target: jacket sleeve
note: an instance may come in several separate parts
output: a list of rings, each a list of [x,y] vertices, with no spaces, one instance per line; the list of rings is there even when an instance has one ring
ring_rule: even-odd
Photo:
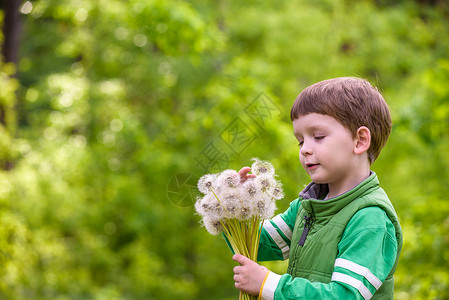
[[[290,207],[283,213],[277,215],[271,219],[264,220],[260,239],[258,257],[258,261],[280,260],[284,260],[289,257],[290,245],[290,241],[292,237],[292,233],[295,223],[296,217],[300,204],[300,200],[296,199],[290,203]]]
[[[368,207],[357,212],[348,224],[338,245],[339,252],[335,261],[331,282],[325,283],[311,282],[303,278],[293,278],[288,274],[280,275],[270,272],[264,285],[262,291],[261,299],[274,299],[278,300],[297,299],[370,299],[379,288],[390,272],[395,262],[397,251],[397,243],[394,226],[383,210],[378,207]]]

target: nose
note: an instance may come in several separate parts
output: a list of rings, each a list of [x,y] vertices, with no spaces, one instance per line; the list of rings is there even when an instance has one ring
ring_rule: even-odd
[[[300,150],[300,154],[303,156],[306,156],[312,154],[312,149],[309,143],[306,143],[305,140],[301,146]]]

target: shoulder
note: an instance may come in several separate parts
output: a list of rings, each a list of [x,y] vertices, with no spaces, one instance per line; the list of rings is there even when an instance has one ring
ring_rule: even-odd
[[[344,232],[344,236],[361,234],[360,233],[364,232],[371,232],[371,234],[375,233],[388,236],[393,240],[396,240],[395,235],[395,228],[392,222],[385,211],[381,207],[377,206],[371,206],[360,209],[356,212],[349,221]]]
[[[386,223],[391,222],[386,213],[381,207],[377,206],[368,206],[357,211],[352,217],[348,223],[348,226],[354,224],[363,223],[364,226],[368,226],[372,225],[378,227],[385,227]]]

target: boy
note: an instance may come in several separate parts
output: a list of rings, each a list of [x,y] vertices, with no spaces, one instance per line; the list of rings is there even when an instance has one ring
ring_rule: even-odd
[[[387,104],[379,92],[364,79],[344,77],[319,82],[303,90],[296,99],[291,110],[291,117],[295,136],[299,142],[299,157],[301,164],[312,180],[292,203],[287,211],[264,222],[259,251],[258,260],[277,260],[290,258],[287,273],[281,276],[272,272],[241,255],[234,255],[233,259],[241,264],[234,268],[234,281],[237,288],[262,299],[392,299],[394,284],[393,276],[402,245],[402,232],[394,209],[385,192],[381,189],[376,175],[370,168],[388,139],[391,129],[391,118]],[[248,174],[250,168],[246,167],[239,171],[242,180],[255,176]]]

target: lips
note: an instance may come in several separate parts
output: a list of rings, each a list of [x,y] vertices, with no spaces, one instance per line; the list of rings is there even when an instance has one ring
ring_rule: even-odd
[[[316,163],[307,163],[306,165],[309,170],[311,170],[316,168],[320,165],[318,163],[314,164]]]

